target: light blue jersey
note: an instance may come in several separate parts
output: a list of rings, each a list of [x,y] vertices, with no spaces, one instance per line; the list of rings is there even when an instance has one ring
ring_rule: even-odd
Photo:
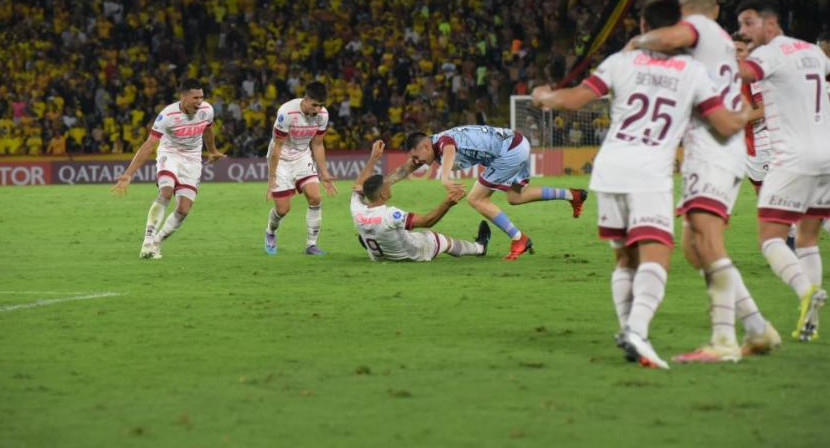
[[[515,135],[514,131],[509,129],[478,125],[470,125],[455,127],[430,137],[439,163],[443,154],[443,146],[448,143],[456,147],[454,169],[462,169],[477,165],[490,166],[492,162],[509,150]]]

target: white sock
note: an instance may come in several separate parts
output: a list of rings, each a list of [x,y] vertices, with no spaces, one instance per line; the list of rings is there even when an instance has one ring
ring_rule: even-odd
[[[784,240],[780,238],[773,238],[764,242],[762,246],[762,252],[768,262],[774,273],[793,289],[799,297],[804,296],[810,290],[811,286],[810,282],[803,270],[795,254],[787,246]]]
[[[795,253],[799,260],[801,267],[811,284],[819,286],[822,284],[822,260],[821,260],[818,246],[811,246],[813,247],[796,248]]]
[[[307,246],[316,245],[320,230],[321,222],[321,205],[313,206],[309,205],[307,211],[306,219],[307,223]]]
[[[160,193],[151,205],[148,213],[145,234],[145,242],[152,241],[163,220],[165,211],[171,199],[164,198]]]
[[[736,317],[742,321],[745,331],[750,334],[757,335],[764,333],[766,329],[766,322],[759,309],[739,274],[738,279],[739,281],[737,286],[735,303],[736,313]]]
[[[473,242],[451,238],[447,237],[450,244],[446,254],[457,257],[468,255],[478,255],[483,253],[484,248],[481,244]]]
[[[281,220],[285,216],[280,216],[274,207],[270,211],[266,228],[266,232],[272,234],[278,229]]]
[[[165,222],[163,227],[156,238],[160,241],[163,241],[173,234],[181,225],[187,214],[180,213],[177,209],[173,213],[169,214]]]
[[[826,232],[830,232],[830,219],[824,219],[822,222],[822,227]]]
[[[735,293],[737,289],[737,282],[735,278],[739,274],[729,258],[721,258],[710,265],[707,270],[707,291],[711,298],[710,313],[710,318],[712,329],[712,338],[710,342],[721,345],[733,345],[737,343],[734,326],[735,318]]]
[[[620,267],[616,267],[612,274],[611,283],[612,297],[621,330],[623,329],[630,314],[633,300],[632,289],[632,284],[635,272],[633,269]]]
[[[664,297],[667,275],[665,269],[659,264],[655,262],[647,262],[640,264],[634,276],[632,288],[634,298],[629,317],[626,323],[629,329],[643,338],[647,340],[650,323]]]

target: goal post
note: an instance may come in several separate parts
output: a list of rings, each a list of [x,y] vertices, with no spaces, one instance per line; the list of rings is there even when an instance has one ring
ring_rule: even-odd
[[[526,136],[533,148],[572,147],[595,147],[600,146],[610,125],[610,104],[607,97],[594,101],[577,111],[543,111],[532,106],[530,95],[511,95],[510,100],[510,127]]]

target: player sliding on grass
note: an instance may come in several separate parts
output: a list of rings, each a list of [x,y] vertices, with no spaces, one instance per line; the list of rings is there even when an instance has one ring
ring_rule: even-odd
[[[410,261],[430,261],[442,252],[454,256],[475,255],[482,256],[486,254],[491,230],[485,221],[480,222],[477,239],[473,242],[451,238],[435,232],[411,232],[412,228],[429,228],[436,224],[465,194],[464,188],[450,187],[446,198],[438,207],[424,216],[408,212],[386,205],[391,198],[391,188],[382,175],[371,175],[384,150],[384,143],[378,139],[373,145],[371,155],[366,165],[356,180],[351,201],[351,214],[360,234],[359,239],[372,260]]]
[[[733,264],[726,250],[724,233],[746,171],[746,144],[743,132],[724,138],[701,117],[696,115],[691,118],[690,125],[683,138],[684,155],[681,171],[683,178],[683,190],[677,213],[684,215],[683,249],[687,260],[696,269],[703,273],[711,304],[709,310],[712,334],[708,343],[691,352],[673,357],[677,362],[710,362],[739,361],[743,355],[767,352],[781,343],[780,336],[770,323],[765,321],[745,284],[739,271]],[[720,9],[716,0],[680,0],[683,20],[677,24],[648,32],[632,39],[628,47],[670,53],[685,50],[696,60],[703,64],[714,82],[726,108],[736,112],[743,104],[735,44],[729,35],[716,22]],[[746,329],[746,339],[742,348],[738,345],[735,328],[736,314],[741,317]],[[758,118],[754,112],[749,118]]]
[[[157,147],[157,180],[159,195],[151,205],[148,215],[144,239],[139,258],[161,258],[161,243],[178,229],[188,214],[196,197],[202,169],[201,160],[203,141],[208,151],[207,158],[209,163],[226,156],[216,149],[212,125],[214,114],[212,106],[205,101],[201,85],[196,79],[189,79],[182,82],[180,90],[180,101],[166,106],[155,120],[147,140],[142,144],[128,167],[111,190],[119,196],[125,194],[134,174]],[[174,194],[176,195],[176,208],[161,225],[166,208]]]
[[[738,19],[741,33],[751,39],[756,48],[740,67],[743,82],[760,82],[764,95],[765,115],[773,152],[773,162],[761,188],[758,199],[759,233],[763,254],[774,273],[793,289],[800,299],[800,312],[793,338],[810,342],[818,337],[819,311],[828,297],[822,287],[822,263],[818,245],[822,218],[830,218],[830,152],[827,147],[830,140],[830,109],[825,80],[830,73],[830,59],[815,45],[785,36],[780,26],[777,9],[767,1],[745,1],[738,6]],[[792,223],[797,223],[796,249],[795,253],[784,243]]]
[[[515,226],[503,211],[490,200],[494,190],[506,191],[508,202],[512,205],[544,200],[569,200],[573,209],[573,217],[578,218],[588,194],[586,190],[545,187],[529,187],[530,144],[526,138],[514,130],[485,126],[459,126],[429,137],[425,133],[418,132],[408,135],[405,145],[411,156],[405,164],[389,175],[387,181],[392,184],[404,178],[421,166],[438,162],[441,166],[441,180],[446,188],[451,189],[459,185],[450,179],[451,171],[479,165],[486,167],[468,195],[468,201],[471,206],[505,232],[512,240],[510,252],[504,260],[514,260],[527,251],[534,252],[531,240]]]
[[[722,135],[731,135],[743,130],[749,111],[733,112],[724,108],[719,92],[702,64],[686,55],[672,56],[644,50],[619,52],[604,60],[594,73],[578,87],[553,91],[547,86],[533,89],[534,105],[556,109],[577,110],[597,98],[611,93],[612,124],[594,163],[590,186],[597,196],[599,237],[611,241],[617,262],[612,278],[612,294],[622,332],[617,337],[617,343],[626,353],[626,359],[639,362],[646,367],[668,368],[668,364],[658,356],[648,340],[649,325],[664,297],[668,266],[673,246],[673,169],[677,145],[695,109]],[[654,0],[646,3],[641,12],[640,28],[643,32],[673,25],[681,18],[677,0]]]

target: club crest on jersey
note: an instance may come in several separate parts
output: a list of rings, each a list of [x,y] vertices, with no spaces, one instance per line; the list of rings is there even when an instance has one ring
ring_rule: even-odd
[[[281,123],[283,122],[285,117],[284,116],[283,114],[279,114],[277,120],[280,124]]]

